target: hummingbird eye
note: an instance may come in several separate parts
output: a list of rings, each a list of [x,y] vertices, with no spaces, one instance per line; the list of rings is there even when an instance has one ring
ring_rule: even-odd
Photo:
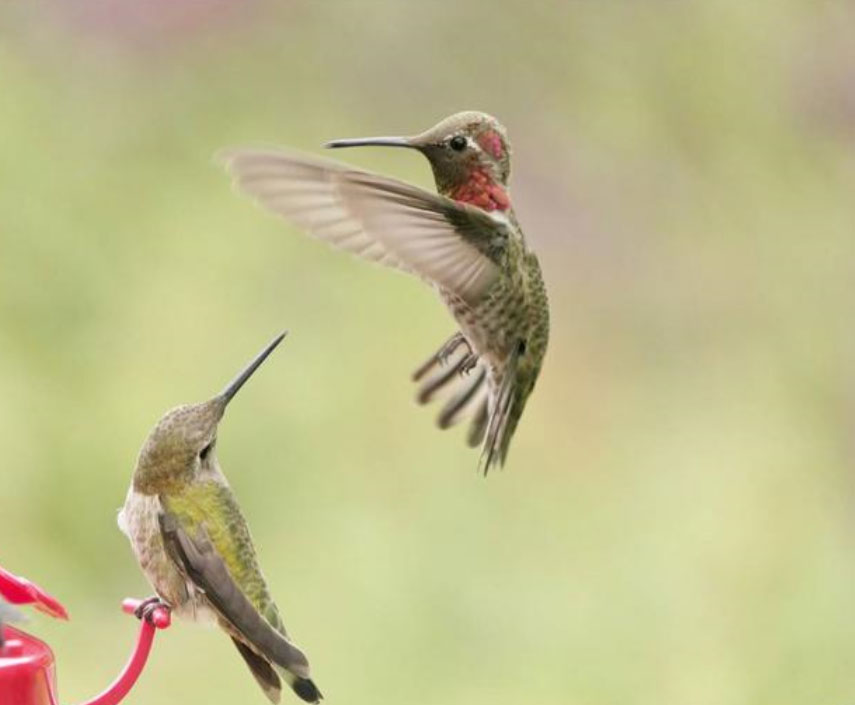
[[[215,440],[213,440],[203,448],[199,453],[199,458],[204,461],[207,457],[214,446]]]
[[[454,150],[459,152],[464,150],[467,146],[467,140],[465,136],[460,135],[456,135],[449,140],[449,146]]]

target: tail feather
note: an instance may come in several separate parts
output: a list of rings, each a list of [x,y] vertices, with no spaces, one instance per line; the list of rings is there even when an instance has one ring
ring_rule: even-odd
[[[298,677],[290,684],[296,695],[306,702],[313,703],[317,703],[324,698],[317,687],[311,679]]]
[[[239,639],[232,637],[233,642],[265,694],[272,703],[279,704],[281,697],[282,684],[280,676],[286,680],[296,694],[303,700],[310,703],[318,703],[323,697],[318,688],[310,678],[302,677],[280,667],[274,665],[265,657],[257,653],[250,647]]]
[[[512,412],[516,399],[516,393],[511,375],[506,375],[499,387],[498,394],[491,401],[485,439],[480,460],[479,468],[485,476],[494,465],[499,467],[503,465],[513,430],[512,425]]]
[[[489,406],[489,418],[487,422],[486,434],[479,466],[485,476],[493,466],[503,466],[506,458],[511,439],[515,431],[527,399],[533,385],[533,380],[527,385],[523,383],[518,374],[520,357],[525,351],[525,345],[522,341],[510,355],[505,365],[495,393],[491,394]]]
[[[273,703],[279,703],[281,696],[281,681],[274,668],[268,660],[258,654],[237,638],[231,637],[234,643],[255,678],[268,698]]]

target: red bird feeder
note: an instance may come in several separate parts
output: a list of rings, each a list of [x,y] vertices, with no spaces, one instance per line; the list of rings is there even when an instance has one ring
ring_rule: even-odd
[[[0,704],[5,705],[58,705],[54,656],[48,645],[28,633],[7,625],[0,624]],[[169,609],[159,605],[153,609],[148,619],[143,619],[134,649],[123,670],[111,685],[99,695],[80,705],[115,705],[122,701],[138,679],[146,663],[153,641],[156,629],[166,629],[171,621]],[[39,610],[57,618],[68,619],[67,612],[58,601],[32,582],[0,569],[0,594],[9,603],[17,605],[32,604]],[[142,602],[127,598],[122,604],[123,611],[132,615]]]

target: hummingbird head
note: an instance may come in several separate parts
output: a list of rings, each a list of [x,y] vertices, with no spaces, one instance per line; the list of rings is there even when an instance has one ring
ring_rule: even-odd
[[[424,132],[410,137],[382,137],[332,140],[326,146],[332,148],[375,145],[411,148],[422,152],[430,162],[439,192],[452,199],[474,205],[488,211],[506,211],[510,206],[507,188],[510,171],[510,147],[505,129],[493,116],[475,111],[464,111],[446,118]]]
[[[180,406],[169,411],[160,419],[146,440],[140,452],[134,473],[133,484],[134,490],[146,494],[158,494],[179,488],[210,471],[216,462],[215,453],[218,426],[230,401],[287,334],[283,332],[278,336],[248,364],[224,390],[208,401]]]

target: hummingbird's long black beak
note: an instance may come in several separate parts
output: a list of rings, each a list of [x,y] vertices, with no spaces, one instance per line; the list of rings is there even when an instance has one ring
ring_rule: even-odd
[[[227,405],[244,384],[287,335],[287,330],[280,334],[258,354],[240,374],[223,390],[219,396],[223,402],[223,406]]]
[[[371,137],[367,138],[350,138],[333,140],[324,144],[325,148],[340,148],[362,146],[386,146],[412,148],[416,147],[411,138],[405,137]]]

